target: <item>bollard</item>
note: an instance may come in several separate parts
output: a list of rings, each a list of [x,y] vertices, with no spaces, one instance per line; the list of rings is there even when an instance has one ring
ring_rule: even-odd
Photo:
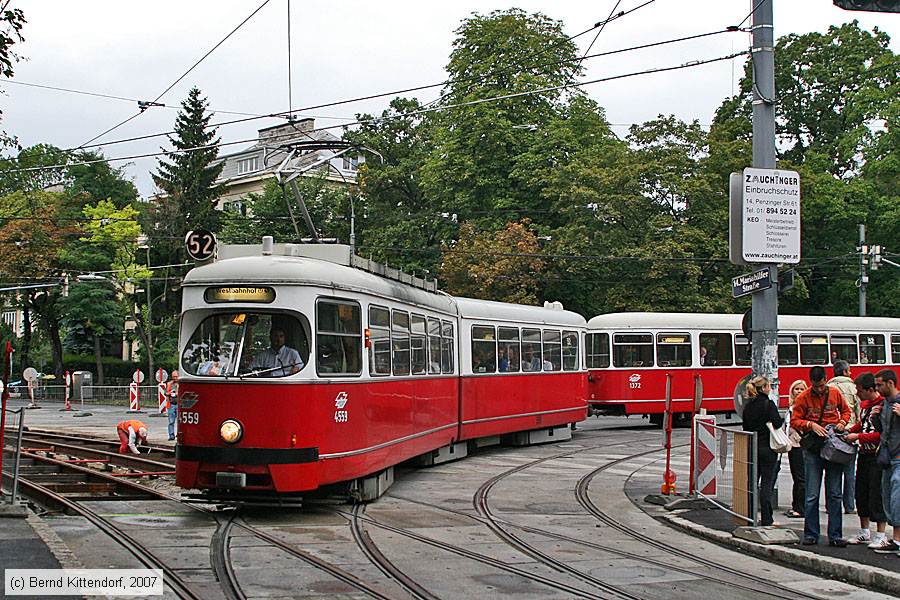
[[[166,413],[166,383],[160,383],[157,385],[158,397],[158,411],[161,416]]]

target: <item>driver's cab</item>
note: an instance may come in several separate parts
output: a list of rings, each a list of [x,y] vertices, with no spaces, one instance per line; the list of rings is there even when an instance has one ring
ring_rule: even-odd
[[[185,374],[199,377],[278,378],[287,377],[301,372],[309,366],[310,350],[308,321],[302,314],[285,311],[234,310],[225,312],[214,312],[204,317],[184,345],[181,356],[181,366]]]

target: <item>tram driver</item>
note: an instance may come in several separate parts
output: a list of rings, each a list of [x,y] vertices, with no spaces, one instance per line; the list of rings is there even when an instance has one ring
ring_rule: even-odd
[[[290,375],[299,372],[305,364],[298,351],[285,345],[286,341],[286,333],[282,327],[273,325],[269,337],[271,346],[255,356],[250,368],[257,374],[261,375],[278,377]]]

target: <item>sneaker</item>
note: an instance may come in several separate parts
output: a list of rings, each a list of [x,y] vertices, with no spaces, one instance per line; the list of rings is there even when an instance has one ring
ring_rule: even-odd
[[[873,549],[877,553],[882,553],[886,554],[893,553],[900,551],[900,546],[893,540],[889,538],[885,537],[881,542],[879,546]]]
[[[871,543],[867,547],[871,549],[875,549],[880,548],[882,544],[886,538],[884,533],[876,533],[875,537]]]
[[[870,530],[866,529],[861,529],[858,534],[847,540],[849,544],[867,544],[871,542],[871,534]]]

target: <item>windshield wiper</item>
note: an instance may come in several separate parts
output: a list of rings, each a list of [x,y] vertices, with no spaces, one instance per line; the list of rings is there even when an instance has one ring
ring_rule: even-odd
[[[238,374],[238,377],[256,376],[275,371],[281,370],[290,369],[296,366],[302,368],[305,364],[301,362],[293,363],[294,364],[280,365],[269,368],[250,371]],[[286,374],[289,375],[294,373],[292,372]]]

